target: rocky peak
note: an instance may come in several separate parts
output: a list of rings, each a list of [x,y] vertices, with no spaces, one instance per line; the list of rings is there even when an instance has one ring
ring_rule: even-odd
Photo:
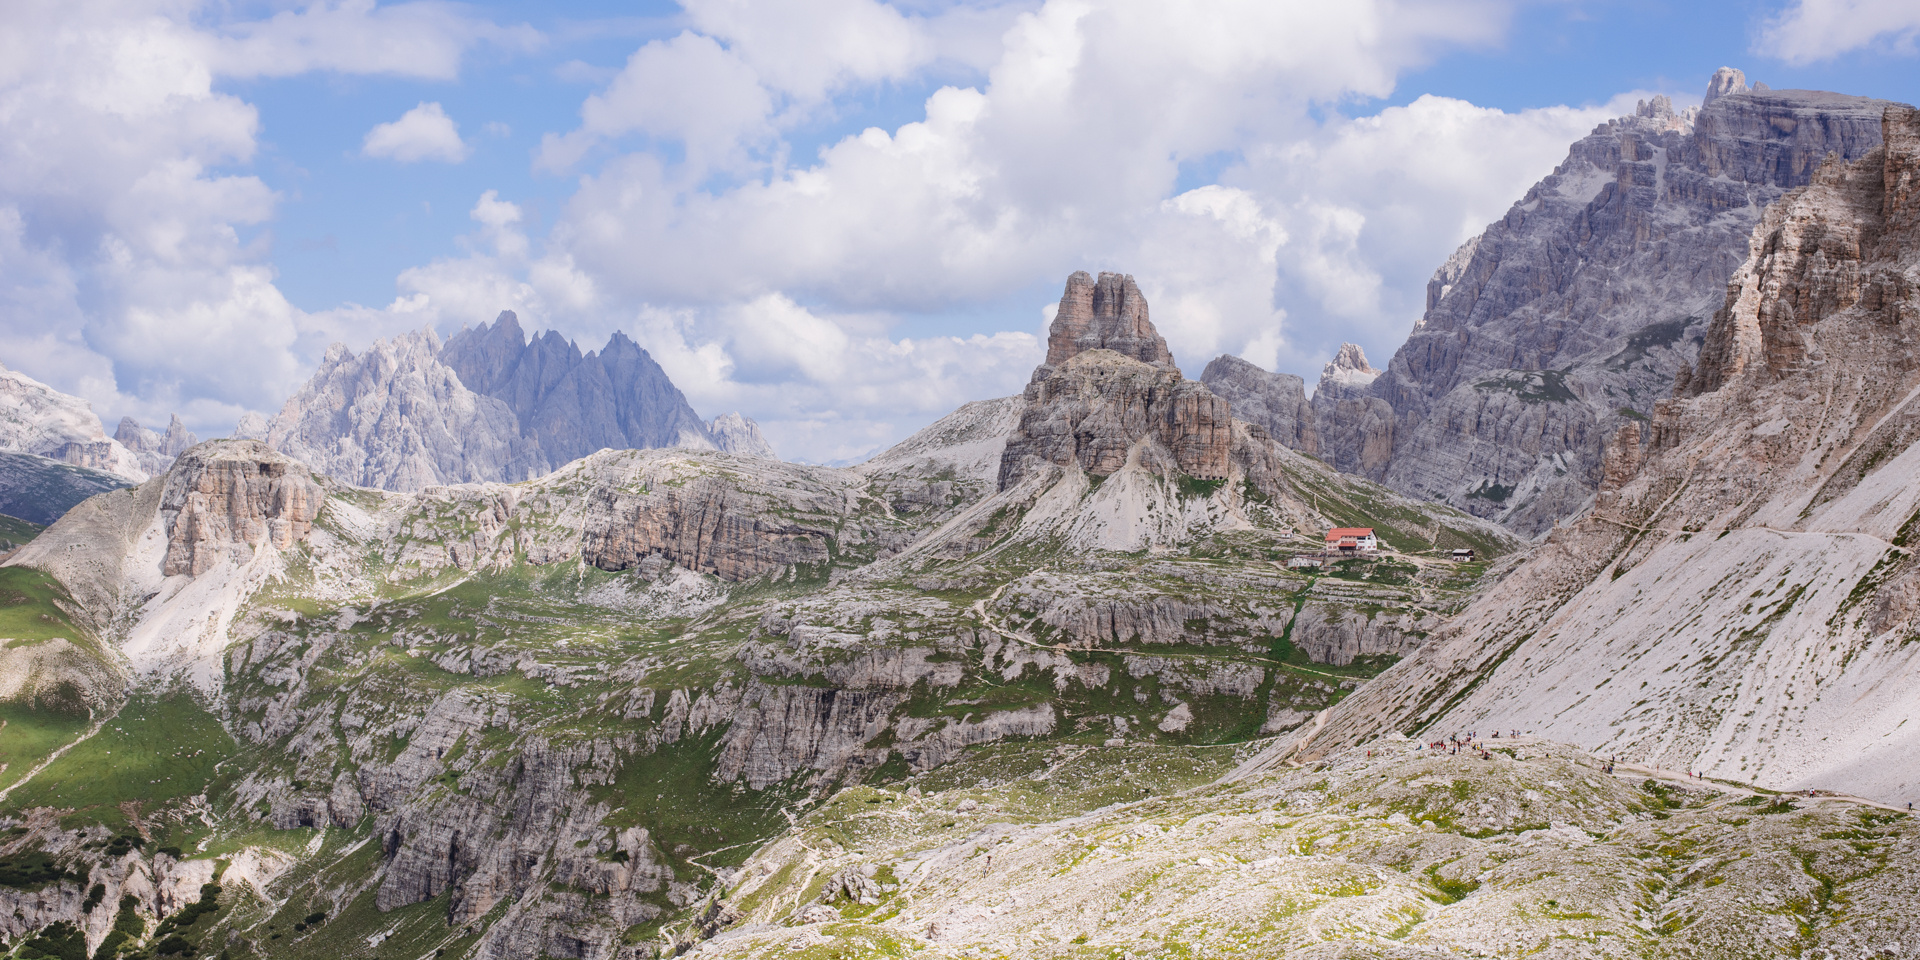
[[[171,417],[169,425],[164,434],[143,427],[131,417],[124,417],[116,429],[114,439],[134,453],[147,473],[156,475],[165,473],[177,456],[199,442],[197,437],[187,430],[177,414]]]
[[[169,532],[162,573],[166,576],[203,574],[230,556],[244,564],[256,547],[267,546],[283,551],[306,538],[324,500],[324,492],[305,465],[254,440],[218,440],[182,452],[167,475],[159,509]]]
[[[237,439],[251,439],[264,440],[267,434],[269,422],[265,416],[253,411],[249,411],[241,415],[231,436]]]
[[[720,450],[740,456],[759,459],[776,460],[780,459],[755,422],[738,412],[731,412],[717,417],[706,424],[707,431]]]
[[[1920,244],[1920,189],[1920,109],[1890,104],[1884,109],[1881,157],[1846,165],[1833,158],[1821,167],[1810,186],[1769,209],[1751,238],[1749,259],[1732,278],[1728,303],[1715,316],[1701,351],[1698,370],[1676,377],[1676,395],[1691,396],[1717,391],[1734,378],[1749,372],[1763,380],[1778,380],[1802,370],[1813,347],[1809,328],[1858,305],[1886,312],[1889,324],[1902,324],[1917,311],[1912,298],[1917,285],[1901,268]]]
[[[149,477],[136,455],[119,442],[107,436],[100,421],[87,400],[60,392],[26,375],[0,365],[0,451],[32,454],[139,482]]]
[[[1678,373],[1696,357],[1710,318],[1726,301],[1728,280],[1747,257],[1749,236],[1762,211],[1786,191],[1809,182],[1829,153],[1844,161],[1861,158],[1878,145],[1884,101],[1816,91],[1766,91],[1730,69],[1715,76],[1704,108],[1676,113],[1658,98],[1571,144],[1566,160],[1479,236],[1455,252],[1428,283],[1428,308],[1384,372],[1356,386],[1325,378],[1313,398],[1322,459],[1413,496],[1437,499],[1533,536],[1586,506],[1605,474],[1605,443],[1623,424],[1645,422],[1655,402],[1672,391]]]
[[[1721,97],[1747,92],[1748,88],[1743,71],[1730,67],[1721,67],[1715,71],[1710,80],[1702,102],[1703,109]]]
[[[1132,276],[1102,271],[1097,281],[1084,270],[1071,274],[1049,331],[1047,361],[1034,371],[1034,383],[1044,379],[1054,368],[1086,350],[1107,349],[1144,363],[1174,364],[1165,341],[1150,322],[1146,301]]]
[[[425,329],[375,343],[359,356],[342,344],[334,344],[310,381],[288,401],[268,425],[265,442],[274,449],[300,459],[327,474],[356,485],[410,492],[434,485],[485,480],[517,480],[547,472],[537,448],[522,441],[513,414],[501,400],[476,394],[440,358],[440,343],[433,331]]]
[[[474,392],[503,401],[516,417],[522,436],[537,445],[547,463],[557,467],[604,448],[637,449],[669,447],[716,448],[705,424],[649,353],[618,331],[600,351],[585,353],[552,329],[528,341],[513,311],[503,311],[493,323],[464,330],[449,340],[440,357]]]
[[[1370,366],[1361,347],[1351,343],[1343,343],[1333,359],[1323,367],[1319,389],[1336,391],[1357,390],[1370,384],[1382,373]]]

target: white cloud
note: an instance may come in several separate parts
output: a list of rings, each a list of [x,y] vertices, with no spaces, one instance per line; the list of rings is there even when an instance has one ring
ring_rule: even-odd
[[[1152,299],[1154,318],[1191,374],[1220,350],[1306,372],[1343,338],[1389,353],[1417,315],[1427,273],[1564,156],[1567,143],[1626,105],[1505,113],[1435,96],[1352,119],[1348,115],[1437,51],[1499,42],[1508,0],[1366,0],[1340,5],[1291,0],[1051,0],[921,14],[871,0],[689,0],[684,33],[642,44],[616,73],[569,67],[562,74],[603,84],[584,98],[577,127],[542,139],[537,166],[583,174],[546,235],[530,235],[527,211],[490,190],[476,201],[460,254],[400,270],[392,304],[301,313],[278,295],[264,245],[242,242],[241,228],[270,220],[278,197],[258,179],[232,170],[251,161],[259,122],[252,106],[215,88],[214,78],[321,69],[449,78],[474,45],[527,46],[538,36],[493,26],[449,4],[314,3],[253,24],[195,26],[189,0],[85,0],[77,14],[43,1],[1,38],[0,301],[6,355],[38,358],[99,401],[163,420],[165,405],[199,398],[200,410],[273,409],[328,338],[355,343],[429,323],[446,330],[515,308],[529,327],[556,327],[590,344],[623,327],[651,351],[704,414],[739,408],[763,422],[781,451],[827,461],[894,440],[966,400],[1018,391],[1041,351],[1030,321],[1072,269],[1131,271]],[[846,134],[796,163],[789,138],[897,85],[927,84],[932,76],[952,82],[928,95],[918,120]],[[469,148],[438,103],[425,103],[366,136],[368,155],[457,161]],[[963,313],[1015,331],[971,336],[922,335],[913,324]]]
[[[443,80],[456,78],[463,54],[481,42],[513,51],[538,48],[543,37],[527,25],[504,27],[471,15],[461,5],[424,0],[380,6],[373,0],[319,0],[294,9],[284,10],[267,19],[231,24],[204,40],[209,67],[224,75],[238,77],[283,77],[319,70],[361,74],[386,74]]]
[[[270,222],[280,197],[244,167],[254,160],[260,121],[255,107],[215,86],[219,76],[282,76],[308,69],[450,77],[462,51],[477,43],[528,43],[530,31],[497,29],[448,4],[313,3],[259,22],[226,22],[227,6],[183,0],[18,0],[9,4],[0,41],[0,358],[57,387],[87,397],[110,420],[127,413],[151,424],[178,410],[203,436],[226,430],[242,409],[274,410],[305,372],[321,322],[292,306],[277,288],[265,237],[252,229]]]
[[[726,42],[766,86],[805,101],[817,100],[839,86],[904,78],[931,60],[935,50],[921,20],[903,15],[892,6],[872,0],[685,0],[686,13],[696,30]]]
[[[687,166],[698,175],[712,166],[741,158],[747,149],[771,133],[767,119],[774,105],[752,69],[710,37],[685,32],[669,40],[650,42],[631,56],[626,66],[603,91],[591,95],[581,108],[582,125],[565,136],[545,135],[537,164],[555,171],[573,166],[595,143],[636,132],[684,145]]]
[[[459,135],[457,126],[438,102],[423,102],[394,121],[376,125],[365,136],[361,153],[366,156],[392,159],[402,162],[429,160],[455,163],[464,162],[471,150]]]
[[[1920,6],[1909,0],[1800,0],[1765,25],[1756,39],[1755,53],[1776,57],[1792,65],[1802,66],[1877,45],[1901,54],[1913,54],[1920,39]]]
[[[795,35],[791,50],[768,48],[780,35],[747,33],[740,4],[693,5],[689,19],[720,39],[692,32],[637,52],[621,78],[586,102],[580,129],[549,141],[545,157],[557,165],[576,162],[588,144],[634,130],[686,144],[687,155],[758,164],[759,173],[710,188],[695,164],[646,147],[611,159],[584,180],[548,241],[599,284],[608,301],[694,306],[737,303],[776,294],[844,310],[939,312],[1084,268],[1133,271],[1155,300],[1157,320],[1188,365],[1203,364],[1213,351],[1250,349],[1271,358],[1312,352],[1278,331],[1290,318],[1277,296],[1306,296],[1344,322],[1386,326],[1379,316],[1397,305],[1370,254],[1371,230],[1446,221],[1426,272],[1450,250],[1463,217],[1493,218],[1518,192],[1508,168],[1523,165],[1527,182],[1547,172],[1589,115],[1557,124],[1529,118],[1511,124],[1554,129],[1522,144],[1509,137],[1440,145],[1480,171],[1412,172],[1397,184],[1365,183],[1350,169],[1324,171],[1352,192],[1335,196],[1254,167],[1285,151],[1371,169],[1428,163],[1422,149],[1380,157],[1338,157],[1448,122],[1431,103],[1383,116],[1376,132],[1312,116],[1356,98],[1389,94],[1399,73],[1441,47],[1497,41],[1506,7],[1494,2],[1222,3],[1198,5],[1054,0],[1013,18],[982,86],[942,88],[926,100],[925,118],[890,131],[873,128],[831,144],[811,166],[787,168],[766,141],[778,138],[777,99],[885,77],[927,62],[929,21],[871,15],[871,3],[829,3],[825,37]],[[674,106],[674,91],[641,66],[674,47],[726,66],[685,67],[673,74],[729,77]],[[1181,166],[1224,154],[1242,159],[1229,165],[1230,185],[1173,196]],[[834,53],[834,29],[854,37],[894,30],[894,57],[861,61]],[[710,125],[698,131],[674,119],[694,108]],[[1482,203],[1489,179],[1504,193],[1499,207]],[[1507,115],[1486,110],[1481,126],[1499,127]]]

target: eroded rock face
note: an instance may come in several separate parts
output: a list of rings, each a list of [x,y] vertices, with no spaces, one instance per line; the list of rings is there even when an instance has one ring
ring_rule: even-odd
[[[1225,479],[1234,442],[1230,405],[1200,383],[1185,380],[1147,315],[1147,305],[1131,276],[1103,272],[1097,284],[1084,270],[1071,275],[1050,331],[1048,361],[1037,367],[1024,394],[1019,426],[1006,441],[1000,463],[998,489],[1008,490],[1039,465],[1075,466],[1097,476],[1109,476],[1137,455],[1148,468],[1163,475],[1177,471],[1203,479]]]
[[[1352,606],[1321,602],[1311,602],[1303,605],[1293,622],[1290,641],[1316,662],[1345,666],[1364,656],[1404,656],[1416,650],[1425,638],[1426,631],[1437,624],[1398,614],[1379,612],[1371,613]]]
[[[1850,164],[1823,165],[1810,184],[1768,207],[1707,336],[1699,367],[1657,406],[1645,434],[1631,423],[1612,433],[1596,508],[1581,520],[1557,528],[1529,559],[1430,638],[1420,650],[1333,709],[1313,749],[1375,736],[1379,730],[1523,728],[1669,768],[1747,777],[1779,789],[1814,787],[1898,798],[1918,789],[1920,650],[1910,641],[1920,628],[1920,564],[1910,551],[1920,505],[1920,293],[1913,281],[1920,269],[1920,110],[1891,104],[1884,111],[1886,147]]]
[[[681,486],[635,495],[608,490],[599,492],[590,508],[590,519],[583,535],[582,558],[605,570],[629,569],[651,555],[658,555],[688,569],[738,582],[778,567],[826,561],[831,531],[785,522],[763,510],[767,504],[716,478],[702,477]]]
[[[284,551],[307,537],[324,499],[324,491],[312,478],[306,466],[255,441],[220,441],[200,446],[183,454],[167,477],[160,507],[169,535],[163,567],[163,575],[200,575],[231,555],[243,560],[262,544]]]
[[[1226,477],[1232,438],[1229,404],[1199,383],[1184,380],[1172,367],[1145,363],[1102,349],[1078,354],[1029,387],[1020,428],[1005,446],[999,488],[1015,486],[1037,462],[1073,466],[1100,477],[1124,467],[1139,441],[1151,438],[1173,462],[1162,465],[1202,479]],[[1161,451],[1144,451],[1141,456],[1152,456]]]
[[[1088,350],[1105,349],[1142,362],[1172,365],[1173,360],[1164,340],[1150,322],[1146,301],[1131,275],[1102,272],[1097,281],[1083,270],[1071,274],[1049,333],[1046,363],[1035,369],[1034,381],[1044,379],[1052,370],[1077,355]]]
[[[1368,391],[1381,372],[1371,367],[1360,346],[1346,342],[1324,368],[1311,402],[1317,434],[1322,435],[1319,456],[1344,472],[1354,473],[1379,481],[1392,456],[1395,420],[1392,406]]]
[[[1565,162],[1438,271],[1429,286],[1427,310],[1384,374],[1338,401],[1314,396],[1323,459],[1417,497],[1446,502],[1531,536],[1583,507],[1601,482],[1604,443],[1625,423],[1644,422],[1682,368],[1692,364],[1711,317],[1725,299],[1726,283],[1747,255],[1747,239],[1762,210],[1786,190],[1806,184],[1829,152],[1851,161],[1877,146],[1883,101],[1819,92],[1748,89],[1736,70],[1715,74],[1704,109],[1677,113],[1659,97],[1574,144]]]
[[[1236,417],[1261,426],[1276,440],[1291,448],[1310,455],[1318,454],[1319,446],[1313,411],[1306,397],[1303,380],[1295,375],[1270,372],[1235,356],[1222,355],[1209,362],[1200,379],[1213,393],[1227,401]]]

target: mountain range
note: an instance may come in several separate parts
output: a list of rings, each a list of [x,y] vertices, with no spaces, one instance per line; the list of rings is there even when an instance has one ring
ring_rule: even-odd
[[[1654,101],[1577,143],[1567,163],[1441,269],[1421,325],[1383,372],[1349,344],[1315,387],[1227,355],[1187,380],[1131,275],[1077,272],[1067,278],[1040,363],[1019,395],[969,403],[863,463],[838,469],[775,460],[745,417],[698,418],[651,359],[622,335],[589,354],[549,332],[529,342],[511,313],[441,343],[430,330],[332,351],[280,413],[203,444],[125,424],[111,440],[82,404],[20,377],[7,382],[19,457],[82,471],[47,454],[170,458],[160,473],[88,497],[41,529],[1,527],[0,740],[0,934],[22,960],[765,957],[1664,958],[1908,956],[1920,942],[1920,825],[1904,805],[1920,791],[1920,574],[1912,544],[1920,503],[1920,109],[1836,95],[1754,89],[1722,70],[1697,113]],[[1379,553],[1329,547],[1329,528],[1370,528]]]

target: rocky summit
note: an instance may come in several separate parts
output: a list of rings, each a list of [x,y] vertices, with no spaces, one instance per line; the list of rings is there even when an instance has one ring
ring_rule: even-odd
[[[999,484],[1003,490],[1019,483],[1039,464],[1070,467],[1104,478],[1132,463],[1145,464],[1153,473],[1219,481],[1227,478],[1233,441],[1230,405],[1199,383],[1183,379],[1164,341],[1148,318],[1147,304],[1132,277],[1103,272],[1096,284],[1084,271],[1071,275],[1050,329],[1047,361],[1037,368],[1023,396],[1024,412],[1002,455]]]
[[[1485,729],[1508,726],[1717,777],[1900,798],[1920,792],[1920,648],[1911,643],[1920,620],[1920,576],[1912,557],[1920,484],[1914,397],[1920,381],[1920,305],[1916,295],[1920,248],[1920,110],[1894,105],[1883,109],[1884,144],[1852,163],[1831,158],[1812,173],[1812,182],[1767,209],[1707,331],[1697,368],[1683,368],[1670,396],[1655,403],[1650,424],[1626,424],[1609,439],[1604,484],[1590,513],[1558,529],[1494,591],[1478,599],[1413,655],[1332,711],[1314,737],[1289,747],[1308,755],[1365,741],[1384,729]]]
[[[1384,371],[1363,384],[1352,376],[1324,379],[1314,399],[1319,457],[1413,496],[1449,503],[1532,536],[1584,508],[1601,481],[1605,443],[1621,425],[1646,422],[1682,367],[1690,367],[1763,211],[1789,190],[1807,185],[1829,155],[1851,162],[1878,147],[1884,101],[1824,92],[1750,89],[1738,70],[1717,72],[1703,107],[1678,113],[1658,97],[1574,144],[1562,164],[1439,268],[1429,282],[1426,311]]]

